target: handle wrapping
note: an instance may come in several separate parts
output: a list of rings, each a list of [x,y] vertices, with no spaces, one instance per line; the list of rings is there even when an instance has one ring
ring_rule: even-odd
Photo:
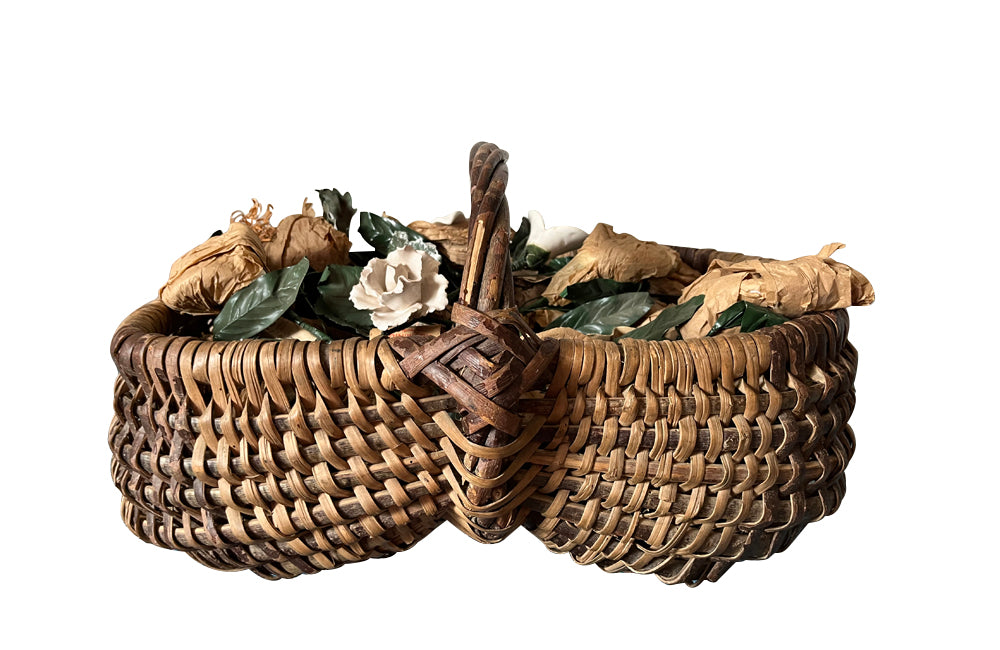
[[[459,293],[459,302],[483,312],[513,306],[513,282],[509,254],[510,230],[509,208],[505,194],[508,180],[507,152],[490,143],[479,142],[475,145],[470,153],[469,168],[471,187],[471,203],[469,237],[469,252]]]

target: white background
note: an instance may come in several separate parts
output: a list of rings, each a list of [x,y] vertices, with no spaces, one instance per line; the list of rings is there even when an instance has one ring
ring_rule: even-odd
[[[327,3],[109,3],[92,1],[68,3],[5,3],[0,11],[0,172],[3,291],[2,606],[4,646],[43,647],[86,639],[103,648],[264,647],[832,647],[986,645],[996,607],[996,543],[995,288],[1000,166],[1000,22],[995,4],[970,2],[708,3],[685,4],[379,3],[363,10]],[[208,570],[183,555],[142,544],[120,522],[106,439],[115,374],[107,348],[119,320],[153,296],[174,260],[257,198],[290,215],[320,186],[351,191],[357,207],[413,221],[468,207],[467,153],[476,140],[494,141],[510,152],[512,218],[538,208],[550,223],[590,227],[602,220],[644,239],[787,258],[816,252],[831,240],[850,245],[835,256],[865,273],[876,287],[876,304],[851,310],[853,341],[861,353],[853,425],[859,441],[842,510],[807,529],[788,551],[766,561],[738,563],[718,584],[669,588],[650,576],[611,575],[550,553],[524,530],[499,545],[481,547],[446,525],[406,554],[278,583]]]

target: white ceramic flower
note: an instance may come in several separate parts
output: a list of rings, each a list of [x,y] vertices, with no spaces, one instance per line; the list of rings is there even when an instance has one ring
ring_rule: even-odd
[[[546,228],[543,217],[538,211],[530,210],[527,216],[530,226],[530,232],[526,243],[529,266],[558,256],[562,254],[579,248],[587,236],[586,232],[578,228],[570,226],[561,226]]]
[[[372,310],[372,323],[379,329],[386,330],[431,312],[443,309],[448,305],[446,295],[447,281],[438,271],[439,263],[426,253],[408,246],[390,252],[385,259],[375,258],[369,261],[361,273],[359,282],[351,289],[350,298],[357,309]]]

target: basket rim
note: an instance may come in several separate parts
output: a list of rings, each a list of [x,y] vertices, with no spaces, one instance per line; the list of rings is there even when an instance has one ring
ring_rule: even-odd
[[[806,329],[802,325],[814,323],[824,327],[829,331],[831,340],[844,343],[850,321],[846,307],[818,312],[809,312],[776,325],[765,327],[749,333],[738,332],[688,339],[648,341],[639,339],[604,340],[588,337],[587,341],[598,347],[617,347],[620,351],[632,346],[642,346],[648,344],[666,344],[693,352],[702,352],[702,342],[712,340],[724,340],[730,344],[753,345],[759,348],[763,342],[770,348],[779,335],[801,339]],[[117,328],[111,342],[111,353],[120,369],[119,359],[123,356],[122,351],[135,345],[148,344],[150,339],[168,339],[170,343],[188,341],[217,346],[221,351],[228,347],[244,345],[248,339],[228,341],[207,340],[192,336],[177,334],[170,331],[171,327],[144,327],[143,323],[150,324],[161,323],[165,325],[175,324],[175,318],[184,318],[188,316],[171,310],[158,299],[153,299],[133,311]],[[265,343],[279,343],[285,341],[297,343],[295,354],[302,354],[307,347],[318,346],[322,354],[336,347],[342,348],[350,342],[353,350],[358,342],[372,343],[388,338],[381,335],[368,338],[356,336],[331,341],[297,341],[293,339],[251,339]],[[551,337],[558,342],[579,342],[585,339]]]
[[[572,352],[578,342],[606,350],[613,347],[625,364],[625,356],[648,353],[654,343],[661,350],[677,351],[678,362],[686,364],[692,375],[703,373],[696,366],[708,364],[708,371],[721,364],[723,355],[731,359],[753,355],[777,387],[784,389],[788,374],[804,377],[807,373],[807,364],[818,356],[824,358],[836,356],[848,343],[849,317],[846,307],[831,310],[806,313],[776,325],[765,327],[750,333],[729,333],[690,339],[651,341],[636,339],[603,340],[590,337],[586,339],[552,337],[559,345],[557,359]],[[358,359],[358,351],[380,350],[389,337],[383,335],[367,338],[357,336],[331,341],[297,341],[293,339],[248,339],[229,341],[215,341],[175,333],[180,320],[200,318],[173,311],[156,298],[134,310],[116,329],[111,342],[111,355],[120,372],[145,362],[134,357],[133,351],[147,348],[154,341],[175,347],[183,339],[185,349],[190,342],[211,346],[213,352],[233,351],[251,341],[274,345],[293,344],[291,354],[295,357],[308,354],[326,356],[337,349]],[[770,258],[707,248],[672,246],[686,264],[704,274],[713,260],[736,261],[753,260],[774,261]],[[390,347],[386,354],[398,357]]]

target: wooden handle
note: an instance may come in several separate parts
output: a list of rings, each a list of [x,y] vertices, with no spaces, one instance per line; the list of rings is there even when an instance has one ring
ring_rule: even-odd
[[[459,293],[459,302],[484,312],[513,306],[513,282],[509,256],[510,230],[509,208],[505,194],[508,179],[507,152],[490,143],[479,142],[470,151],[469,167],[471,190],[471,202],[468,259],[465,266]]]

